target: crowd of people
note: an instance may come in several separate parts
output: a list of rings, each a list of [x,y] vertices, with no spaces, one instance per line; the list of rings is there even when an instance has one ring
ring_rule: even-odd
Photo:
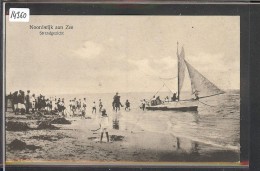
[[[18,90],[20,91],[16,91],[13,93],[9,93],[11,94],[7,95],[6,100],[9,100],[9,105],[11,105],[12,109],[15,114],[29,114],[30,112],[34,113],[37,111],[54,111],[62,113],[64,113],[65,107],[65,105],[64,98],[57,98],[56,96],[54,97],[47,98],[47,97],[41,94],[38,96],[37,96],[34,94],[30,95],[30,90],[27,90],[27,91],[26,95],[25,92],[22,90]],[[8,101],[6,101],[6,108],[8,104]]]
[[[68,101],[67,108],[66,107],[64,98],[59,98],[55,96],[51,97],[48,97],[41,94],[37,96],[35,94],[31,94],[30,89],[29,91],[28,89],[26,94],[23,90],[19,90],[12,93],[6,96],[6,108],[9,102],[9,108],[11,104],[12,109],[15,114],[27,114],[34,113],[37,111],[48,111],[56,113],[58,113],[63,116],[68,114],[68,113],[73,116],[78,115],[82,115],[80,116],[85,117],[86,115],[87,106],[87,102],[86,98],[80,99],[75,98]],[[120,110],[120,107],[124,107],[123,106],[120,101],[120,97],[117,92],[113,99],[112,107],[116,112]],[[99,99],[98,103],[97,104],[94,100],[92,106],[92,114],[96,114],[97,110],[100,114],[101,113],[103,108],[103,104],[102,99]],[[125,105],[125,109],[126,111],[130,111],[130,102],[126,99]]]

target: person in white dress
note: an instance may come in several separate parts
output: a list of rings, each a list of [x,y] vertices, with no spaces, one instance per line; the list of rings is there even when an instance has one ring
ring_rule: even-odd
[[[103,108],[101,112],[102,114],[101,118],[100,119],[100,133],[101,131],[100,139],[100,143],[102,143],[102,140],[104,132],[106,133],[107,141],[108,143],[109,141],[109,136],[108,132],[109,126],[109,120],[108,116],[106,112],[106,109]]]

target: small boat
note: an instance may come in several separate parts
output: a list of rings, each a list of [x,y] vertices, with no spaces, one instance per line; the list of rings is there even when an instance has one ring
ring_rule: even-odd
[[[149,110],[153,110],[153,111],[157,110],[164,111],[180,111],[184,112],[189,111],[197,111],[198,107],[197,101],[194,100],[193,102],[191,101],[176,101],[168,102],[163,104],[152,106],[147,106],[146,109]]]
[[[185,60],[185,54],[183,46],[179,55],[178,48],[178,41],[177,43],[177,48],[178,70],[178,77],[177,75],[178,81],[178,89],[176,98],[172,101],[162,103],[152,104],[154,103],[149,103],[146,107],[147,110],[151,110],[172,111],[197,111],[198,109],[198,103],[199,99],[219,95],[225,93],[224,91],[218,88],[215,84],[211,82],[194,68],[194,67]],[[185,76],[185,72],[186,68],[187,68],[189,75],[191,86],[191,96],[193,96],[193,98],[187,99],[181,99],[182,92],[181,91],[183,84]]]

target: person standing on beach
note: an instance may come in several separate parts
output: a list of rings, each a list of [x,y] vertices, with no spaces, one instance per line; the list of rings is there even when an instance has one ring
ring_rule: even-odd
[[[87,105],[86,98],[84,98],[82,104],[83,108],[86,110]]]
[[[77,105],[78,111],[82,110],[81,109],[81,100],[80,98]]]
[[[42,104],[41,99],[41,95],[42,97],[41,93],[37,98],[37,110],[40,111],[41,107],[41,102]]]
[[[72,100],[69,100],[69,106],[71,112],[72,110]]]
[[[62,99],[61,101],[59,97],[58,101],[58,105],[57,103],[58,107],[58,111],[60,116],[64,116],[64,99],[62,102]]]
[[[35,94],[33,94],[31,98],[32,107],[32,111],[34,114],[35,110],[36,104]]]
[[[48,98],[45,100],[46,107],[45,105],[45,111],[49,111],[49,104],[50,102]]]
[[[108,143],[109,141],[109,137],[108,130],[109,124],[109,120],[108,116],[106,112],[106,109],[103,108],[101,112],[102,114],[100,121],[100,128],[101,134],[100,139],[100,143],[102,143],[102,140],[104,132],[106,133],[107,141]]]
[[[53,110],[52,109],[52,103],[53,99],[50,98],[49,101],[49,111]]]
[[[96,104],[94,100],[92,107],[92,114],[95,112],[96,115]]]
[[[26,110],[26,114],[29,114],[30,102],[30,90],[27,90],[27,94],[25,98]]]
[[[72,109],[73,117],[76,111],[76,99],[75,97],[73,101],[72,99]]]
[[[45,96],[42,96],[42,98],[41,102],[42,102],[41,106],[43,110],[45,109],[46,105],[46,101]]]
[[[17,114],[18,106],[18,91],[15,91],[13,94],[13,109],[15,114]]]
[[[87,108],[86,98],[84,98],[82,102],[82,117],[85,118],[86,114],[86,106]]]
[[[65,101],[63,97],[61,103],[62,111],[62,115],[65,116],[65,113],[64,112],[66,108],[65,105]]]
[[[143,99],[142,103],[142,107],[141,105],[143,112],[145,110],[146,102],[146,101],[147,100]]]
[[[56,98],[54,99],[52,99],[52,111],[55,111],[56,105]]]
[[[25,113],[25,106],[24,104],[25,100],[24,93],[22,90],[19,90],[19,92],[17,96],[18,102],[18,111],[19,109],[22,115]]]
[[[101,112],[103,105],[101,99],[99,99],[99,112]]]

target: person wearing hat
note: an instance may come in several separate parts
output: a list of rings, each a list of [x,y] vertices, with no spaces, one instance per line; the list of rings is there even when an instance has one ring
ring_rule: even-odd
[[[108,130],[109,124],[109,120],[108,116],[106,112],[106,109],[103,108],[101,111],[102,115],[100,121],[100,128],[101,134],[100,139],[100,143],[102,143],[103,134],[104,132],[106,133],[107,141],[108,143],[109,141],[109,137]]]

